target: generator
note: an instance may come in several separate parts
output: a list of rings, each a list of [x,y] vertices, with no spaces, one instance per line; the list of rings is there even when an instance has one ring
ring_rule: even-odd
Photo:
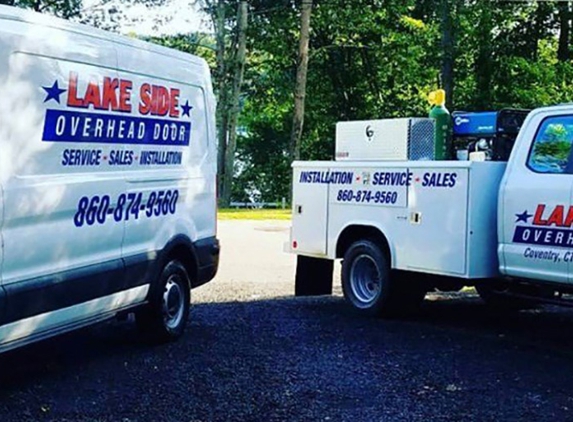
[[[479,151],[485,153],[485,159],[493,161],[507,161],[509,157],[518,133],[530,110],[506,108],[499,111],[475,112],[456,111],[452,113],[453,127],[452,141],[454,153],[457,159],[462,160],[468,159],[470,153]]]

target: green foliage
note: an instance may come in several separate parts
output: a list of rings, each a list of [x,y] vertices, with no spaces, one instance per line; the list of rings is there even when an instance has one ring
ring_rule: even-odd
[[[220,209],[218,211],[218,220],[222,221],[227,220],[290,220],[292,216],[291,209]]]
[[[536,143],[534,150],[534,157],[549,157],[556,160],[563,161],[567,160],[570,153],[571,147],[571,142],[565,141],[546,141],[548,142]]]
[[[571,149],[571,135],[566,126],[562,124],[549,124],[543,132],[541,139],[537,140],[536,141],[533,154],[533,160],[538,160],[549,159],[566,162],[569,156]]]
[[[336,121],[390,117],[428,115],[426,94],[434,88],[439,66],[439,56],[436,52],[438,36],[437,25],[414,14],[415,1],[402,2],[358,0],[354,2],[317,2],[313,11],[304,129],[301,156],[305,160],[333,159],[334,153],[334,136]],[[247,73],[247,88],[241,124],[246,128],[248,135],[239,140],[239,158],[244,165],[237,177],[237,190],[259,193],[262,201],[274,201],[287,196],[291,174],[288,152],[292,120],[293,92],[296,64],[300,2],[284,1],[280,3],[261,1],[253,4],[253,19],[250,25],[250,43],[252,47]]]
[[[19,7],[34,10],[38,12],[47,13],[63,18],[68,19],[79,16],[81,11],[82,0],[15,0],[13,5]]]
[[[194,33],[194,34],[185,35],[181,34],[173,36],[153,37],[146,38],[145,40],[157,44],[191,54],[199,55],[207,61],[212,70],[216,65],[215,55],[216,53],[215,42],[213,36],[209,34]]]
[[[333,158],[335,125],[337,121],[427,115],[429,108],[426,98],[428,92],[436,88],[441,62],[440,3],[457,1],[454,18],[455,59],[454,108],[474,111],[495,110],[505,107],[530,108],[571,101],[573,97],[573,63],[557,60],[557,38],[559,33],[558,4],[551,2],[512,2],[472,0],[405,0],[400,2],[379,0],[345,2],[341,0],[315,3],[311,20],[312,27],[304,129],[301,155],[304,160]],[[283,0],[279,2],[260,0],[254,2],[249,44],[252,48],[248,65],[248,88],[241,118],[249,136],[240,139],[238,156],[244,165],[237,176],[236,192],[258,192],[263,201],[273,201],[288,193],[290,174],[288,151],[291,126],[300,1]],[[562,156],[565,150],[561,142],[539,144],[541,153]]]

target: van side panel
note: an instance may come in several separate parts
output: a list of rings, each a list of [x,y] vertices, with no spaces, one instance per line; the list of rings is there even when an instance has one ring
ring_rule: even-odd
[[[123,264],[121,260],[121,244],[123,236],[123,221],[106,218],[103,224],[89,222],[99,219],[95,212],[89,212],[91,198],[109,196],[111,208],[125,189],[125,182],[120,168],[112,165],[108,159],[114,149],[122,149],[122,145],[103,145],[96,142],[87,109],[80,112],[69,106],[87,93],[89,82],[102,83],[105,77],[116,78],[117,53],[112,45],[59,30],[37,27],[33,29],[21,22],[9,22],[3,28],[2,42],[7,44],[2,50],[10,52],[8,66],[4,68],[0,87],[15,104],[0,113],[2,132],[2,153],[0,168],[5,208],[2,232],[5,250],[2,268],[3,284],[8,294],[9,304],[3,322],[9,322],[68,306],[125,289]],[[92,279],[97,272],[105,274],[105,281],[95,283]]]

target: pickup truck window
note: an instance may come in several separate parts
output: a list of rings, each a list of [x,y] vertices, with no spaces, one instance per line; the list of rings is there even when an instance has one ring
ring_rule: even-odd
[[[542,173],[572,173],[573,167],[570,158],[573,140],[573,116],[556,116],[545,119],[542,123],[537,133],[528,159],[527,166],[535,172]]]

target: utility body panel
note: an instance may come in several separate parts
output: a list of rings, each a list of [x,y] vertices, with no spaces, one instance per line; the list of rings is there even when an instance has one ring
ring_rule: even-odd
[[[506,163],[476,162],[439,162],[417,161],[405,163],[371,162],[367,163],[345,162],[295,162],[293,166],[295,178],[291,243],[294,253],[321,258],[335,259],[338,239],[346,228],[357,225],[376,228],[388,238],[393,268],[470,278],[484,278],[498,276],[496,224],[497,193]]]

